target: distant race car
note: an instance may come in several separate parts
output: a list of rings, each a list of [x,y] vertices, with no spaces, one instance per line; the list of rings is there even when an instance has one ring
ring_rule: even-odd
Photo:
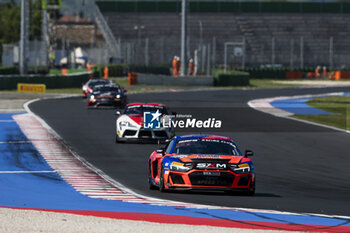
[[[102,85],[96,85],[90,95],[88,102],[88,108],[92,108],[92,107],[96,108],[100,106],[108,106],[115,107],[124,108],[127,103],[127,99],[126,90],[121,88],[119,85],[115,84],[107,84]]]
[[[108,84],[112,84],[112,82],[110,80],[106,79],[90,79],[82,86],[82,90],[83,98],[87,98],[89,94],[93,91],[94,86],[99,85]]]
[[[154,103],[133,103],[128,105],[127,104],[122,114],[121,112],[117,112],[118,117],[116,121],[116,142],[135,141],[152,141],[163,140],[168,139],[174,136],[174,129],[170,127],[166,128],[162,126],[162,122],[163,118],[168,119],[170,118],[167,108],[164,104]],[[143,123],[144,121],[144,113],[150,113],[155,111],[158,115],[160,124],[158,128],[145,128]]]
[[[252,156],[254,152],[247,150],[243,156],[235,143],[228,137],[209,135],[186,135],[182,136],[176,136],[169,141],[164,148],[156,150],[150,155],[148,163],[148,181],[150,189],[158,189],[162,192],[168,190],[213,190],[233,192],[234,191],[242,191],[244,194],[251,195],[255,194],[255,181],[254,166],[251,160],[248,156]]]

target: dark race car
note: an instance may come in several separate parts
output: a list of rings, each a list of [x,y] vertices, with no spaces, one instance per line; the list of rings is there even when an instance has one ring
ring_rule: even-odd
[[[82,90],[83,98],[85,98],[89,97],[90,93],[92,92],[94,87],[98,85],[102,85],[111,84],[113,83],[109,80],[107,79],[90,79],[82,86]]]
[[[96,108],[100,106],[106,106],[124,108],[127,103],[127,101],[126,90],[121,88],[119,85],[113,84],[109,84],[107,85],[101,85],[95,86],[91,94],[90,95],[88,103],[88,108],[92,108],[90,107]]]
[[[255,181],[254,166],[251,160],[248,156],[252,156],[254,152],[247,150],[243,156],[235,143],[228,137],[209,135],[186,135],[182,136],[176,136],[166,144],[165,148],[159,149],[155,151],[150,155],[148,163],[148,177],[149,187],[153,189],[157,188],[161,191],[172,190],[213,190],[233,192],[234,191],[240,191],[245,194],[252,195],[255,193]]]

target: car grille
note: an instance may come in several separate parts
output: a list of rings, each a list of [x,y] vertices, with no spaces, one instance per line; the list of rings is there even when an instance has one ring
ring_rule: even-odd
[[[238,183],[238,186],[247,186],[249,182],[251,176],[249,175],[241,177]]]
[[[189,173],[189,177],[192,185],[211,186],[231,186],[233,183],[235,176],[232,174],[225,172],[220,172],[220,176],[217,176],[203,175],[203,172],[194,172],[190,174]]]
[[[145,138],[152,138],[152,132],[151,131],[141,130],[140,129],[139,136],[141,139],[142,137]]]
[[[112,98],[99,98],[97,99],[99,104],[104,105],[102,104],[108,105],[112,105],[114,102]]]
[[[172,173],[170,173],[171,181],[172,179],[173,184],[184,184],[184,180],[182,179],[181,175],[176,174]]]
[[[101,97],[96,99],[99,99],[97,100],[104,101],[110,101],[114,99],[110,97]]]
[[[133,130],[125,130],[124,135],[125,136],[134,136],[135,135],[137,131]]]

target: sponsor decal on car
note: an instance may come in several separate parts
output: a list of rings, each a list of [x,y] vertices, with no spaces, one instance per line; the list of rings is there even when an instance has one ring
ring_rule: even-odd
[[[227,164],[223,163],[197,163],[196,167],[199,169],[225,169],[227,168]]]

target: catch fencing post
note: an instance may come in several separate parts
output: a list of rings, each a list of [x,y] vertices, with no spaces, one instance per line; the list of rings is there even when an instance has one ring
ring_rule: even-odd
[[[303,68],[304,66],[304,40],[302,36],[301,35],[300,42],[300,68]]]
[[[292,70],[294,65],[293,62],[294,46],[294,41],[292,38],[290,42],[291,44],[290,50],[291,48],[290,53],[290,67]]]
[[[329,64],[330,68],[333,68],[333,64],[334,66],[333,62],[334,50],[333,41],[333,37],[330,37],[329,46]]]
[[[272,43],[271,41],[272,45],[272,50],[271,61],[272,67],[274,67],[275,61],[275,39],[276,38],[272,37]]]
[[[27,74],[27,57],[28,37],[28,21],[29,23],[28,16],[28,11],[29,9],[27,0],[21,0],[21,17],[20,36],[20,44],[19,48],[20,52],[19,61],[20,74],[22,75]]]
[[[183,76],[185,76],[187,72],[186,66],[187,64],[187,0],[182,0],[182,21],[181,26],[182,24],[181,31],[181,71],[180,75]]]

